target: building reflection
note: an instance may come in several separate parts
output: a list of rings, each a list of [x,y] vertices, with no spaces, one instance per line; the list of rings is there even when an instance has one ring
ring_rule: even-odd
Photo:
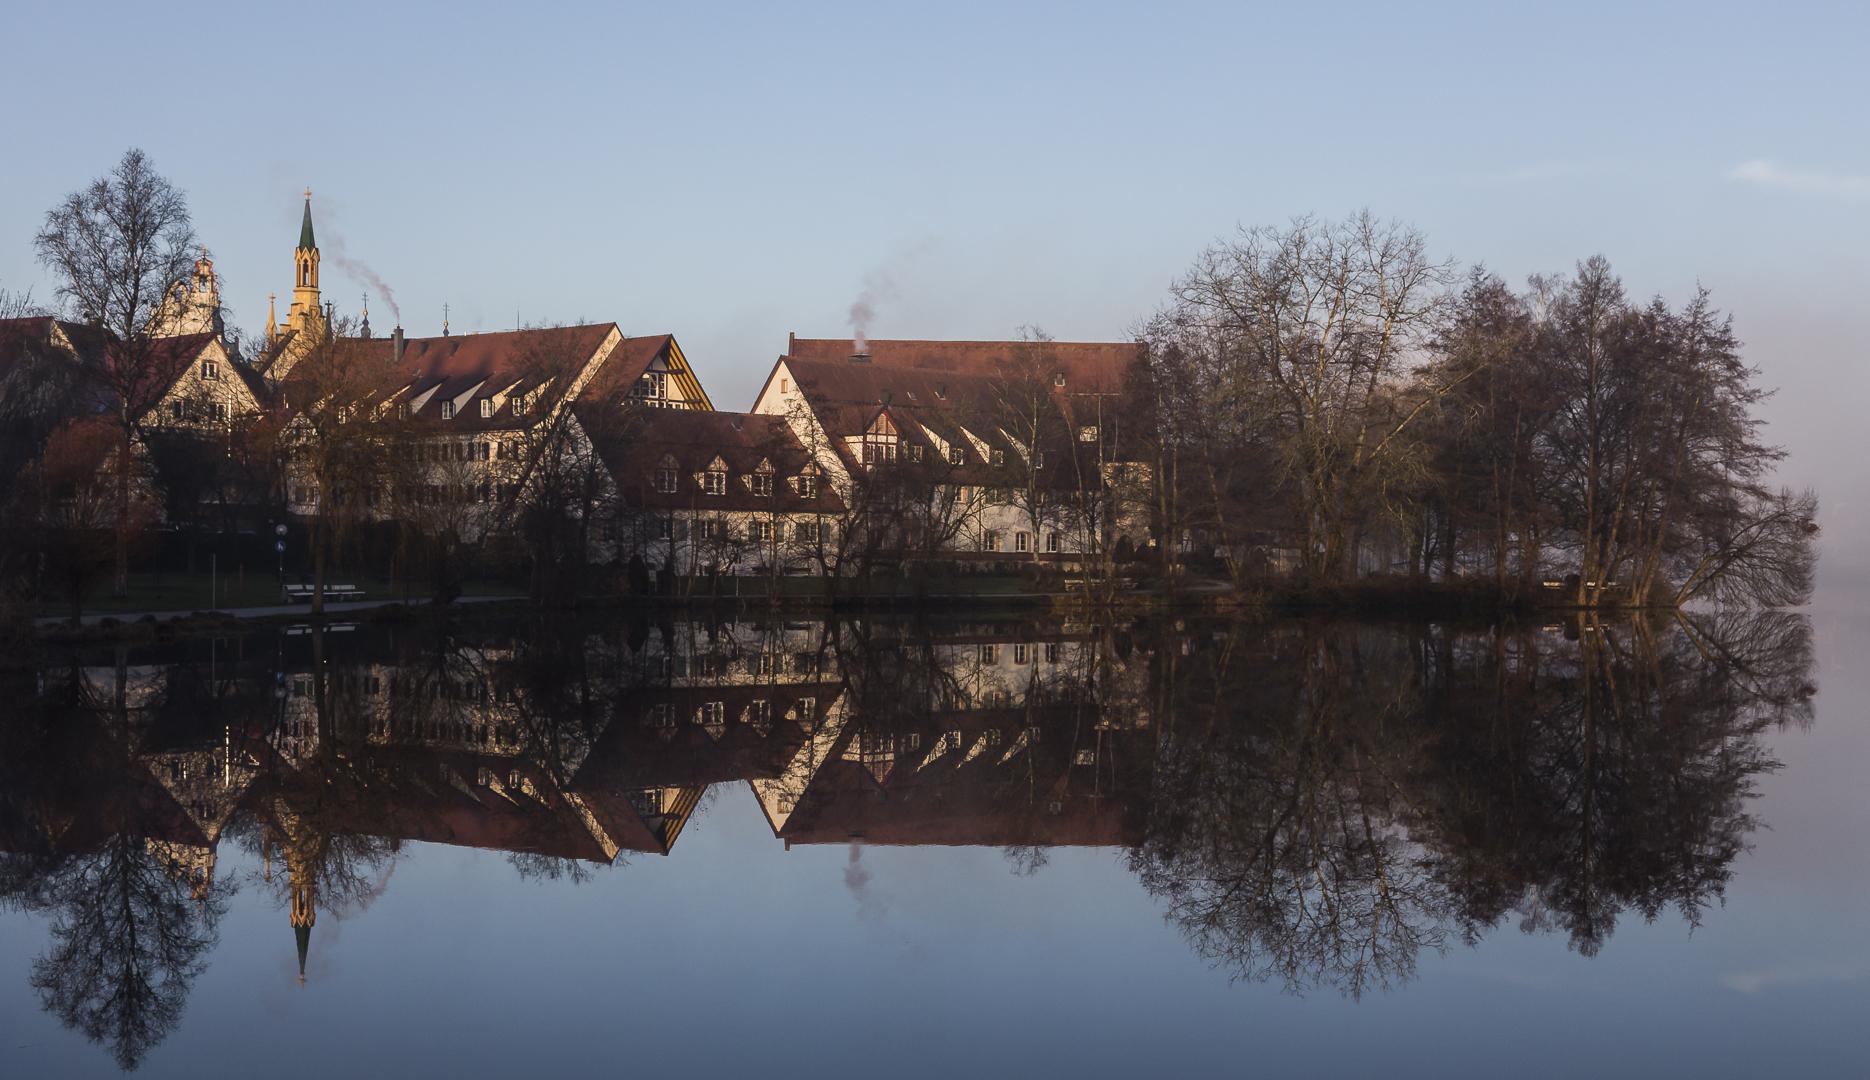
[[[1692,922],[1719,896],[1755,822],[1745,811],[1757,775],[1774,767],[1764,735],[1810,719],[1810,631],[1802,616],[1773,613],[1471,629],[1320,622],[819,621],[764,618],[311,627],[73,658],[12,679],[0,740],[0,903],[52,915],[51,942],[30,975],[48,1008],[132,1067],[177,1024],[233,890],[221,856],[237,851],[294,935],[301,982],[322,912],[350,915],[369,907],[411,840],[503,852],[518,874],[575,880],[638,856],[670,854],[710,789],[746,785],[779,843],[995,846],[1030,871],[1056,846],[1118,847],[1197,952],[1244,978],[1357,994],[1408,979],[1420,955],[1508,924],[1563,933],[1580,953],[1597,952],[1626,911],[1652,918],[1671,908]],[[106,919],[103,897],[136,897]]]

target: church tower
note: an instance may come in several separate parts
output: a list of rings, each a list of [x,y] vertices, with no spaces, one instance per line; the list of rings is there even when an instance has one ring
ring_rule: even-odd
[[[310,188],[305,192],[305,204],[299,243],[293,254],[295,266],[295,281],[292,304],[289,310],[287,329],[299,331],[302,338],[309,336],[309,332],[322,325],[323,313],[319,298],[319,270],[320,254],[316,245],[310,205]]]

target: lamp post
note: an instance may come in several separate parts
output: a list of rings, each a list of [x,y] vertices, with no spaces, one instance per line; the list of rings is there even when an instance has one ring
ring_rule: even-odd
[[[285,537],[288,529],[284,523],[276,525],[275,532],[278,539],[275,546],[278,557],[278,582],[283,587],[283,555],[286,549]]]

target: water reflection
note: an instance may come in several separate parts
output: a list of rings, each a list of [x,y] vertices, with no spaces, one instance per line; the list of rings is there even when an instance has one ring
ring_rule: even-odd
[[[46,1008],[132,1068],[176,1026],[237,891],[276,905],[294,936],[301,982],[320,916],[359,914],[382,892],[407,840],[502,851],[519,875],[575,883],[639,854],[670,855],[702,797],[716,785],[747,784],[778,841],[791,844],[989,845],[1004,849],[1014,872],[1037,872],[1055,845],[1117,846],[1195,950],[1240,978],[1357,994],[1407,980],[1421,954],[1515,921],[1526,932],[1562,932],[1580,953],[1595,954],[1627,912],[1650,920],[1672,909],[1693,924],[1718,899],[1756,822],[1745,811],[1757,775],[1774,767],[1760,737],[1772,727],[1810,722],[1810,631],[1802,615],[1769,613],[1515,627],[1169,620],[1097,624],[1054,621],[468,621],[439,626],[305,628],[57,660],[10,682],[0,744],[0,902],[50,917],[49,941],[29,975]],[[224,843],[247,855],[248,876],[215,872]]]

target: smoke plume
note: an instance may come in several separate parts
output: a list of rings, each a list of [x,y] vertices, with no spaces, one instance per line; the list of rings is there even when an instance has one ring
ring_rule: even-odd
[[[321,225],[321,230],[324,234],[320,239],[321,258],[327,261],[348,277],[372,290],[390,310],[394,319],[400,323],[400,311],[390,287],[366,264],[349,256],[346,251],[344,239],[327,225]]]
[[[896,298],[896,289],[890,278],[883,271],[873,270],[865,275],[862,291],[850,308],[848,322],[853,330],[853,352],[862,354],[867,351],[870,326],[875,316],[877,306],[881,303]]]
[[[862,843],[854,840],[851,844],[846,867],[843,872],[846,886],[858,904],[858,915],[861,921],[880,922],[888,908],[888,900],[873,893],[869,888],[871,874],[860,866]]]

